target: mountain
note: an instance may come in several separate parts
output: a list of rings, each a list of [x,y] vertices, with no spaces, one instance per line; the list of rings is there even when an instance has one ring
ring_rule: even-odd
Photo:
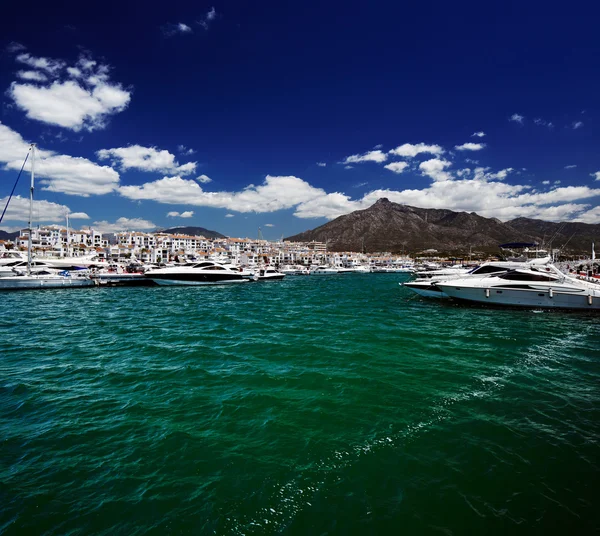
[[[468,252],[470,248],[496,253],[499,244],[510,242],[548,242],[558,229],[562,229],[552,241],[552,246],[556,248],[565,244],[573,231],[580,234],[572,237],[568,245],[570,250],[589,251],[592,235],[600,244],[600,225],[578,224],[558,224],[523,218],[503,223],[495,218],[485,218],[473,212],[456,212],[444,209],[424,209],[391,202],[383,197],[369,208],[341,216],[315,229],[298,234],[285,239],[291,241],[312,241],[327,242],[329,251],[388,251],[395,252],[434,249],[444,253]]]
[[[9,233],[5,231],[0,230],[0,240],[7,240],[14,241],[19,235],[19,231],[11,233]]]
[[[225,236],[215,231],[208,230],[204,228],[200,227],[186,226],[188,227],[177,227],[161,230],[156,232],[162,232],[170,234],[181,234],[195,236],[203,236],[210,239],[219,238],[226,238]]]

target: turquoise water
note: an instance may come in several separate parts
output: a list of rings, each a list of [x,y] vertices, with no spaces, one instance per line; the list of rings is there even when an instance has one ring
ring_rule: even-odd
[[[111,288],[3,293],[0,298],[0,534],[318,534],[584,534],[600,529],[597,501],[600,418],[600,315],[526,310],[491,310],[423,300],[400,286],[400,273],[288,278],[284,281],[209,288]]]

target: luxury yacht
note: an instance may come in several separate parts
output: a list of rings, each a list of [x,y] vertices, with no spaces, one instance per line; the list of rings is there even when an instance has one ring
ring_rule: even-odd
[[[469,277],[439,282],[437,284],[441,291],[452,298],[471,302],[500,305],[550,308],[559,309],[600,310],[600,284],[590,281],[586,281],[565,275],[552,265],[534,266],[527,269],[522,268],[511,270],[501,274],[480,278]]]
[[[501,274],[519,268],[527,268],[531,265],[523,262],[514,262],[498,261],[483,264],[466,272],[462,271],[454,270],[454,272],[442,272],[436,276],[430,278],[422,277],[412,281],[401,283],[401,285],[408,288],[421,296],[431,298],[449,298],[439,287],[438,283],[445,281],[450,281],[461,278],[469,278],[486,277]]]
[[[175,266],[148,270],[144,275],[159,285],[210,285],[221,284],[242,283],[250,281],[241,273],[230,269],[214,261],[205,261],[189,266]]]
[[[262,268],[256,271],[253,278],[257,281],[276,280],[280,280],[284,278],[285,274],[278,271],[275,268],[269,267],[265,268]]]
[[[312,275],[334,275],[338,274],[338,270],[337,269],[330,266],[324,265],[320,266],[317,266],[310,269],[311,276]]]

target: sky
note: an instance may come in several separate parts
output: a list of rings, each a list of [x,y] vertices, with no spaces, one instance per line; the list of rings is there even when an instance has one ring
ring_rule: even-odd
[[[176,226],[200,226],[234,237],[263,237],[274,239],[312,229],[344,214],[369,207],[381,197],[413,206],[468,211],[505,221],[519,217],[600,223],[600,41],[597,37],[598,6],[525,2],[314,2],[212,0],[189,2],[105,2],[101,5],[79,2],[4,5],[0,25],[0,211],[4,208],[31,143],[37,144],[34,224],[64,223],[68,212],[71,226],[110,232],[129,230],[147,231]],[[29,175],[23,173],[0,227],[9,232],[27,226]]]

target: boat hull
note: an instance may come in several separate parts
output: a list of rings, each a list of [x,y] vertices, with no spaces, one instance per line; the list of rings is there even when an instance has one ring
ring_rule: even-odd
[[[472,288],[458,287],[451,285],[440,285],[441,290],[450,297],[458,300],[489,305],[559,309],[596,310],[600,310],[600,291],[594,291],[568,292],[552,289],[552,294],[548,288],[534,288],[526,290],[521,289],[517,290],[506,288]]]
[[[95,282],[91,279],[83,278],[57,277],[48,277],[23,276],[19,277],[5,277],[0,280],[0,290],[17,290],[40,289],[75,288],[83,288],[95,286]]]
[[[200,279],[197,275],[195,279],[180,277],[176,278],[173,276],[155,276],[149,277],[150,280],[161,286],[198,286],[221,285],[227,284],[246,283],[250,280],[245,278],[233,279]]]

